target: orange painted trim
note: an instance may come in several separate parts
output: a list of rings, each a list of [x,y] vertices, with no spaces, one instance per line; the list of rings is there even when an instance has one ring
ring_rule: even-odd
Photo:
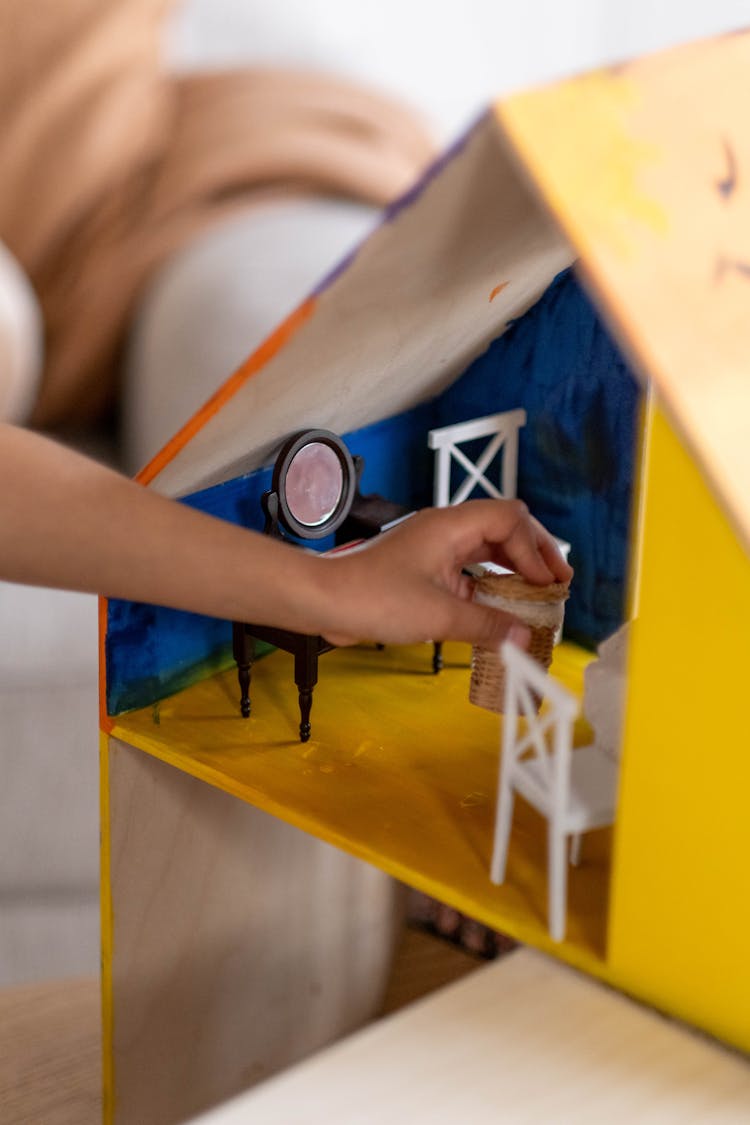
[[[111,733],[114,725],[114,719],[109,716],[106,709],[106,648],[107,618],[108,600],[100,596],[98,606],[99,669],[99,716],[100,730],[104,733]]]
[[[235,394],[246,382],[260,371],[289,341],[314,312],[317,302],[316,297],[310,297],[293,311],[243,364],[233,375],[228,378],[203,406],[174,436],[139,473],[136,480],[145,485],[150,483],[205,425]]]

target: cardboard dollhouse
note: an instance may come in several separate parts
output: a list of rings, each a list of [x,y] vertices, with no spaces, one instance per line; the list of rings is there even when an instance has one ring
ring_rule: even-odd
[[[314,740],[303,754],[296,739],[296,700],[279,694],[280,652],[260,661],[254,677],[259,703],[248,723],[235,706],[229,624],[121,602],[102,609],[105,1023],[116,1082],[117,982],[126,981],[111,840],[119,802],[109,788],[114,761],[123,746],[325,839],[468,913],[744,1050],[750,1050],[750,873],[750,744],[745,705],[750,608],[750,134],[746,121],[750,33],[698,44],[510,98],[491,109],[237,373],[144,471],[143,484],[246,526],[261,527],[260,501],[275,453],[289,433],[310,426],[333,430],[366,462],[366,487],[412,507],[431,502],[433,467],[427,431],[498,410],[524,408],[517,490],[554,533],[570,541],[577,574],[564,638],[551,671],[579,693],[592,649],[624,619],[631,621],[621,766],[615,828],[594,833],[582,867],[571,875],[566,941],[555,945],[547,932],[545,827],[532,811],[517,814],[503,887],[489,882],[499,739],[497,718],[467,704],[467,653],[447,645],[446,672],[424,676],[425,653],[409,649],[339,651],[329,655],[316,693]],[[384,717],[363,738],[367,713]]]

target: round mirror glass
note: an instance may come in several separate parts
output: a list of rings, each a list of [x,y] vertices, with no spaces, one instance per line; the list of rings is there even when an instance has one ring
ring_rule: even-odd
[[[301,524],[311,527],[318,527],[333,515],[341,497],[344,483],[342,465],[337,455],[331,447],[320,442],[310,442],[296,453],[287,471],[284,486],[286,502],[293,517]]]

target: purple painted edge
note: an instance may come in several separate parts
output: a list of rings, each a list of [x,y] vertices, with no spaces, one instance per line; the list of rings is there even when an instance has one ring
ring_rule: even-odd
[[[442,172],[444,168],[462,152],[474,135],[492,113],[492,109],[488,108],[482,111],[478,116],[433,162],[409,188],[381,211],[380,217],[371,230],[332,270],[328,272],[312,291],[311,296],[317,298],[332,285],[346,272],[357,257],[361,249],[377,232],[383,226],[391,222],[404,210],[414,204],[434,179]]]

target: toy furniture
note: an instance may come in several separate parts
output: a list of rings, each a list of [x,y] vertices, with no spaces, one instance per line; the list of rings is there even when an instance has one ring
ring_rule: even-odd
[[[616,633],[605,639],[597,648],[597,658],[587,665],[584,675],[582,711],[595,734],[595,740],[599,748],[614,761],[620,762],[623,738],[623,722],[627,693],[627,654],[630,625],[626,622]]]
[[[343,546],[359,540],[371,538],[392,527],[412,514],[412,509],[387,499],[376,493],[362,494],[360,486],[365,463],[361,456],[353,455],[356,483],[355,494],[347,516],[336,535],[337,544]]]
[[[467,701],[466,646],[451,646],[442,676],[418,675],[424,646],[336,649],[326,656],[326,692],[316,697],[315,739],[299,752],[297,706],[286,691],[283,652],[255,662],[251,718],[237,715],[229,624],[115,600],[102,607],[103,954],[108,1112],[118,1125],[183,1119],[243,1088],[274,1065],[267,1025],[277,1011],[247,937],[273,917],[276,885],[255,902],[247,886],[271,854],[253,846],[249,826],[259,809],[498,929],[742,1050],[750,1050],[750,968],[747,957],[750,758],[727,699],[744,698],[750,615],[749,291],[750,217],[741,170],[750,166],[745,92],[750,72],[750,35],[743,32],[512,97],[492,108],[409,194],[390,208],[381,226],[292,315],[143,471],[142,484],[225,519],[261,527],[260,498],[271,483],[273,457],[292,427],[326,427],[366,459],[367,488],[409,508],[430,502],[432,471],[426,432],[516,407],[528,413],[519,446],[518,492],[555,534],[569,540],[576,575],[550,674],[579,698],[595,644],[631,619],[615,824],[589,832],[583,862],[570,873],[565,939],[549,935],[546,822],[523,801],[516,802],[505,882],[497,887],[489,878],[498,772],[498,718]],[[315,1022],[321,1004],[313,973],[300,970],[289,984],[301,1020]],[[362,951],[361,943],[335,933],[323,947],[343,966]],[[310,968],[300,935],[282,932],[276,941],[301,940],[289,962]],[[717,747],[722,768],[705,770],[706,746]],[[367,990],[354,973],[339,995]],[[701,574],[683,547],[700,543]],[[373,924],[357,930],[383,951]]]
[[[477,493],[493,498],[515,498],[517,494],[518,432],[526,423],[526,412],[520,408],[430,430],[427,445],[436,452],[433,503],[437,507],[446,507],[461,503]],[[434,642],[433,670],[437,673],[442,667],[442,643]],[[488,569],[499,572],[506,569],[495,564],[481,564],[472,568],[477,575]],[[570,550],[570,544],[558,538],[558,546],[567,560]],[[486,438],[491,438],[481,450],[475,452],[476,442]],[[459,471],[460,483],[454,482],[453,478],[456,467]],[[459,448],[461,445],[468,446],[468,450]],[[494,483],[493,477],[497,477],[498,483]]]
[[[265,518],[265,533],[283,539],[282,529],[289,535],[305,540],[321,539],[333,534],[348,516],[355,493],[355,471],[351,456],[343,442],[335,435],[323,430],[305,430],[290,437],[284,444],[275,462],[271,491],[264,494],[262,501]],[[294,654],[294,677],[299,693],[300,722],[299,735],[301,742],[308,742],[311,730],[310,716],[314,686],[317,681],[318,657],[335,647],[324,638],[264,625],[233,622],[233,653],[237,663],[241,697],[240,703],[242,716],[248,719],[251,707],[249,693],[255,638]]]
[[[500,413],[456,424],[433,429],[428,433],[428,446],[435,451],[435,468],[433,502],[435,507],[446,507],[460,503],[469,498],[477,488],[485,495],[495,498],[512,498],[516,496],[518,448],[518,430],[526,423],[526,413],[522,409]],[[491,438],[473,462],[458,446],[487,437]],[[433,669],[436,674],[443,666],[442,643],[437,640],[434,644]],[[462,482],[453,490],[452,474],[455,467],[464,472]],[[495,468],[498,478],[498,486],[490,478],[490,468]]]
[[[282,530],[289,536],[306,541],[326,539],[343,526],[351,536],[370,538],[405,515],[407,510],[378,496],[361,496],[358,486],[363,467],[362,458],[353,459],[342,440],[329,431],[310,429],[292,435],[284,444],[275,461],[271,490],[263,495],[261,502],[265,516],[264,533],[283,539]],[[233,653],[238,669],[241,715],[248,719],[251,708],[249,693],[256,638],[294,655],[294,677],[299,693],[300,722],[299,735],[302,743],[309,741],[311,730],[310,717],[314,687],[317,682],[319,656],[336,647],[324,638],[266,625],[233,622]]]
[[[428,444],[436,453],[436,460],[433,503],[437,508],[453,505],[468,499],[477,486],[484,494],[496,498],[513,498],[517,493],[518,431],[526,422],[526,413],[522,410],[515,410],[431,430],[428,436]],[[491,438],[473,463],[458,446],[486,437]],[[456,490],[452,490],[451,473],[454,461],[464,472],[464,478]],[[497,487],[489,477],[489,471],[497,459],[501,460]]]
[[[616,810],[617,767],[595,744],[573,749],[573,723],[579,708],[577,697],[555,682],[534,660],[508,641],[501,646],[505,672],[505,698],[495,832],[491,869],[492,883],[501,884],[505,878],[515,794],[519,794],[548,820],[549,872],[548,926],[555,942],[565,937],[566,919],[568,840],[571,839],[571,863],[579,864],[581,833],[613,824]],[[540,714],[539,703],[543,698],[549,706]]]

